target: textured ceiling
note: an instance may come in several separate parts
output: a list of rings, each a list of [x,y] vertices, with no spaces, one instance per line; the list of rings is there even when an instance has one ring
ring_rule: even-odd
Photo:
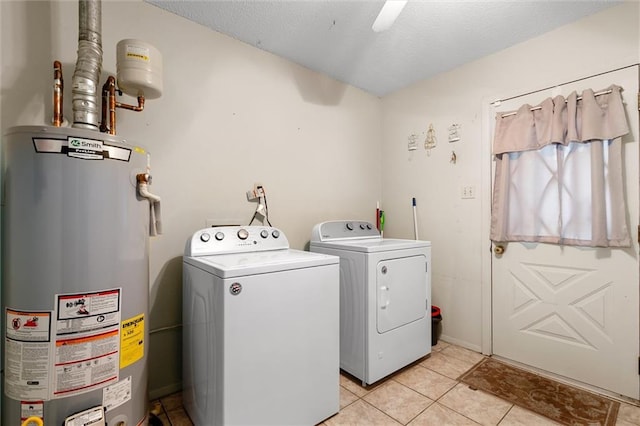
[[[463,64],[503,49],[621,2],[617,0],[581,0],[561,1],[557,0],[447,1],[409,1],[389,31],[374,33],[371,27],[385,1],[338,1],[334,0],[296,1],[248,1],[144,0],[150,3],[212,29],[376,95],[382,96]]]

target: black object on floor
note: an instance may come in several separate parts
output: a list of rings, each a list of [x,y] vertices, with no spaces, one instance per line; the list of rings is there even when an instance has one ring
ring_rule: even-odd
[[[152,413],[150,413],[149,418],[149,423],[147,423],[151,426],[164,426],[162,421],[156,416]]]
[[[432,346],[436,346],[438,342],[439,328],[440,322],[442,321],[442,317],[440,308],[438,306],[432,305],[431,312],[432,321],[431,338],[431,342]]]

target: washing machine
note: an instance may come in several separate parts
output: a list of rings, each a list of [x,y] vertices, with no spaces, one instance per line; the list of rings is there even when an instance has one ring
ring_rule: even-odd
[[[423,241],[383,238],[374,225],[365,221],[330,221],[315,225],[311,233],[310,252],[340,256],[340,368],[361,380],[364,385],[372,384],[392,373],[431,353],[431,242]]]
[[[183,399],[186,410],[196,426],[229,425],[315,425],[339,411],[339,259],[334,256],[290,249],[285,233],[276,228],[259,226],[233,227],[199,229],[188,239],[183,259]]]

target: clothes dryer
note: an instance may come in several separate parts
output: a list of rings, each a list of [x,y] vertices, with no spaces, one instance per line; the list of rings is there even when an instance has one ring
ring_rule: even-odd
[[[279,230],[269,226],[207,228],[197,231],[187,242],[183,259],[183,397],[186,410],[195,425],[315,425],[339,411],[339,259],[333,256],[290,249],[286,236]]]
[[[431,244],[427,241],[422,241],[382,238],[375,226],[366,221],[331,221],[318,224],[312,230],[310,252],[340,256],[340,367],[366,384],[372,384],[431,352]]]

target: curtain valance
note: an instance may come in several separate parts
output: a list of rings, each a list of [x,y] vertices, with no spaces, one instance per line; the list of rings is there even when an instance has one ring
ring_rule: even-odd
[[[583,91],[579,99],[577,93],[573,92],[566,98],[560,96],[545,99],[541,104],[535,107],[525,104],[514,113],[499,113],[496,117],[496,123],[493,152],[497,155],[508,152],[517,152],[541,149],[550,144],[558,144],[567,145],[572,142],[587,142],[593,140],[610,140],[620,137],[629,132],[619,86],[613,85],[603,91],[608,93],[597,96],[591,88]]]

